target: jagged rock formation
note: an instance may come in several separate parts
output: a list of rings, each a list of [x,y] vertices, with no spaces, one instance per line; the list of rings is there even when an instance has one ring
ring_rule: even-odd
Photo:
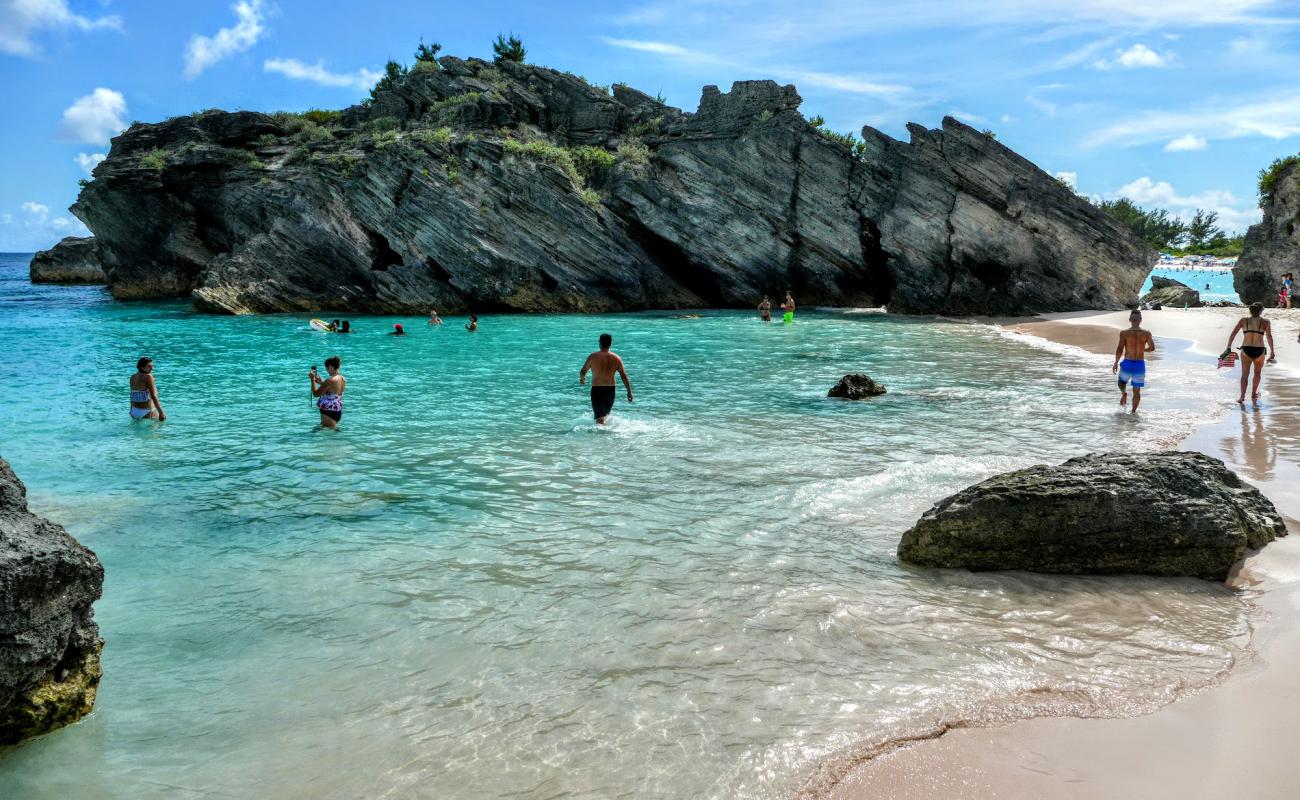
[[[882,305],[903,313],[1008,314],[1087,308],[1118,308],[1137,294],[1153,255],[1131,232],[992,138],[947,117],[940,131],[910,125],[910,144],[865,127],[857,151],[805,121],[796,89],[769,81],[736,82],[728,94],[706,86],[696,113],[684,113],[624,85],[607,92],[569,74],[534,66],[443,57],[437,66],[423,62],[398,86],[333,118],[213,112],[132,127],[118,138],[71,210],[95,232],[112,291],[119,298],[188,296],[204,311],[236,313],[346,309],[379,313],[473,310],[598,311],[660,307],[751,306],[759,296],[792,290],[802,305]]]
[[[883,384],[879,384],[868,375],[860,373],[852,373],[842,377],[828,393],[828,397],[833,397],[851,400],[860,400],[885,394],[887,390]]]
[[[1198,307],[1202,305],[1198,291],[1176,280],[1160,276],[1152,276],[1152,290],[1139,299],[1140,304],[1147,304],[1167,306],[1174,308],[1191,307]]]
[[[992,570],[1018,570],[1053,573],[1189,576],[1222,581],[1249,549],[1258,549],[1287,531],[1274,505],[1215,458],[1191,451],[1136,454],[1095,454],[1072,459],[1058,466],[1039,466],[998,475],[938,502],[902,537],[898,550],[900,560],[924,566]]]
[[[104,284],[108,281],[99,261],[95,237],[66,237],[50,249],[37,252],[30,263],[29,274],[32,283],[88,284]]]
[[[1263,220],[1248,229],[1242,253],[1234,270],[1234,288],[1244,304],[1259,302],[1268,307],[1276,306],[1283,273],[1300,273],[1300,163],[1286,168],[1277,175],[1269,200],[1263,207]]]
[[[7,463],[0,458],[0,744],[11,744],[73,722],[91,712],[101,674],[100,659],[103,644],[93,617],[92,603],[100,597],[104,572],[94,553],[77,542],[62,527],[27,512],[26,489]]]

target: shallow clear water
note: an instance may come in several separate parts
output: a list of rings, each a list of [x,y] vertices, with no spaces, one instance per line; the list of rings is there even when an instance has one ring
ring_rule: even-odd
[[[1145,710],[1216,678],[1243,653],[1250,627],[1244,602],[1208,582],[941,573],[900,567],[893,555],[900,533],[936,499],[998,471],[1109,448],[1148,449],[1168,443],[1217,411],[1205,399],[1216,374],[1174,383],[1153,366],[1145,416],[1119,415],[1108,360],[989,327],[859,313],[801,312],[795,326],[765,325],[742,313],[484,317],[473,336],[454,317],[437,330],[416,319],[359,318],[352,338],[312,332],[305,316],[223,317],[192,315],[183,302],[113,304],[99,288],[30,287],[24,257],[0,257],[0,450],[29,485],[32,508],[61,522],[103,560],[107,583],[95,611],[107,644],[96,714],[75,726],[0,752],[0,797],[780,797],[876,742],[947,720],[1049,712],[1108,714]],[[610,331],[635,383],[637,403],[618,402],[610,430],[596,430],[575,373],[600,332]],[[342,429],[323,433],[307,398],[307,366],[338,352],[349,380]],[[127,418],[127,380],[139,355],[152,354],[168,422],[139,424]],[[890,394],[862,405],[828,400],[824,393],[843,373],[862,369],[888,384]],[[404,340],[382,335],[397,320],[413,333]]]
[[[1233,284],[1233,274],[1231,270],[1200,268],[1189,266],[1174,267],[1165,265],[1157,265],[1144,283],[1139,296],[1151,291],[1152,285],[1151,276],[1156,275],[1176,280],[1199,291],[1202,302],[1212,302],[1223,301],[1241,303]]]

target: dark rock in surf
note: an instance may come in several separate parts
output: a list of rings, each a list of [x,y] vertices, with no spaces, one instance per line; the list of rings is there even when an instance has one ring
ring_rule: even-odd
[[[854,373],[843,376],[836,385],[829,390],[828,396],[850,400],[861,400],[885,394],[887,390],[883,384],[879,384],[866,374]]]
[[[100,656],[103,644],[93,617],[92,603],[101,596],[103,570],[94,553],[77,542],[61,527],[28,512],[25,487],[5,461],[0,458],[0,744],[9,744],[62,727],[91,712],[101,675]]]
[[[1159,276],[1152,276],[1152,290],[1140,298],[1139,303],[1153,306],[1168,306],[1177,308],[1186,307],[1198,307],[1202,305],[1198,291],[1176,280]]]
[[[94,237],[66,237],[50,249],[37,252],[28,266],[31,283],[80,284],[107,284],[107,278],[99,261],[97,245]]]
[[[1258,549],[1287,532],[1282,519],[1273,504],[1216,459],[1195,452],[1160,452],[1139,454],[1097,454],[1075,458],[1057,466],[1039,466],[998,475],[947,498],[928,510],[901,539],[897,553],[901,561],[932,567],[1086,574],[1139,574],[1194,577],[1222,581],[1250,549]]]

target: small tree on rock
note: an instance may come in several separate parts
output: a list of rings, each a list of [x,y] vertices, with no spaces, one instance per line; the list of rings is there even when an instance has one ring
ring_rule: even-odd
[[[416,50],[415,55],[417,63],[425,62],[437,65],[437,56],[441,49],[441,45],[435,42],[426,45],[421,38]]]
[[[408,71],[406,67],[393,60],[388,60],[385,69],[385,73],[371,90],[370,95],[372,100],[376,99],[381,91],[389,91],[394,89],[405,80]]]
[[[494,61],[498,63],[509,61],[521,64],[525,62],[526,50],[521,39],[512,34],[508,38],[502,34],[498,35],[493,45]]]

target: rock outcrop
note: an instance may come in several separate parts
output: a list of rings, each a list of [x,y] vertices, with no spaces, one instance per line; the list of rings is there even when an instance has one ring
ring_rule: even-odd
[[[104,572],[94,553],[77,542],[62,527],[27,512],[25,487],[5,461],[0,458],[0,744],[10,744],[68,724],[91,712],[101,675],[100,656],[103,644],[93,617],[92,603],[100,597]]]
[[[1189,307],[1198,307],[1202,305],[1198,291],[1176,280],[1159,276],[1152,276],[1152,290],[1140,298],[1139,302],[1143,304],[1162,305],[1176,308]]]
[[[1282,170],[1276,177],[1269,200],[1263,205],[1263,220],[1248,229],[1242,253],[1233,272],[1235,289],[1244,304],[1259,302],[1268,307],[1276,306],[1283,273],[1300,273],[1300,164],[1294,164]]]
[[[1258,549],[1287,531],[1273,504],[1216,459],[1191,451],[1133,454],[1095,454],[1070,460],[1058,466],[1040,466],[998,475],[936,503],[902,538],[897,552],[901,561],[934,567],[1088,574],[1141,574],[1196,577],[1222,581],[1250,549]]]
[[[99,261],[95,237],[66,237],[50,249],[37,252],[30,263],[29,272],[31,283],[86,284],[107,284],[107,278]]]
[[[861,400],[885,394],[887,390],[885,386],[874,381],[870,376],[860,373],[852,373],[844,376],[828,391],[828,397],[833,397],[851,400]]]
[[[577,76],[535,66],[448,57],[421,65],[395,87],[335,116],[208,112],[130,128],[118,138],[71,210],[94,231],[113,295],[126,299],[191,295],[200,310],[231,313],[324,310],[406,313],[442,310],[594,311],[705,306],[751,306],[760,296],[792,290],[802,305],[881,305],[907,313],[1010,314],[1121,306],[1136,295],[1154,255],[1130,231],[993,138],[947,117],[938,131],[912,125],[907,144],[865,127],[857,147],[805,121],[796,89],[769,81],[737,81],[728,94],[708,85],[695,113],[684,113],[627,86],[593,87]]]

